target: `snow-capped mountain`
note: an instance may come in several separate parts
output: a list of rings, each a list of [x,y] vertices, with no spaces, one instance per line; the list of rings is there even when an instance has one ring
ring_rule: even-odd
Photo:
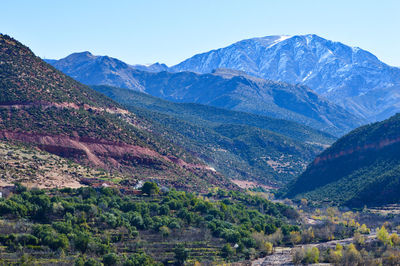
[[[382,119],[400,111],[400,69],[389,66],[382,62],[374,55],[362,49],[327,40],[316,35],[303,35],[301,36],[271,36],[242,40],[227,47],[196,55],[170,68],[171,71],[192,71],[200,73],[209,73],[218,68],[228,68],[243,71],[251,75],[271,80],[306,85],[319,94],[340,105],[350,111],[371,121]]]

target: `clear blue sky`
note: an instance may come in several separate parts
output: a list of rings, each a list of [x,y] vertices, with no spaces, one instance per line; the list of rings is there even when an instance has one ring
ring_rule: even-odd
[[[1,2],[0,32],[8,34],[29,46],[38,56],[58,59],[75,52],[88,50],[97,55],[107,55],[118,58],[130,64],[144,64],[156,62],[162,62],[173,65],[197,53],[226,46],[242,39],[262,36],[286,34],[290,35],[314,33],[326,38],[368,50],[390,65],[400,66],[400,0],[392,0],[245,0],[241,1],[231,0],[140,0],[122,1],[82,0],[78,1],[72,0],[59,1],[55,0],[6,0]]]

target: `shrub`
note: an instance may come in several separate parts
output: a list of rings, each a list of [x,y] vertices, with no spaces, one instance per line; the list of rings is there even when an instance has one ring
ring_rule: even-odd
[[[394,233],[392,233],[389,238],[390,244],[393,246],[399,246],[400,244],[400,236],[399,238],[398,234]]]
[[[30,234],[22,234],[17,236],[17,242],[23,245],[23,246],[30,245],[38,245],[39,243],[39,239],[36,237]]]
[[[119,257],[114,253],[110,253],[103,256],[103,264],[106,266],[110,266],[117,265],[119,261]]]
[[[395,250],[391,250],[384,253],[382,257],[383,261],[383,265],[394,265],[392,266],[400,265],[400,251]]]
[[[187,249],[182,245],[178,245],[174,248],[175,258],[178,265],[184,265],[184,262],[188,259],[189,255],[189,250]]]
[[[292,250],[292,262],[296,265],[297,265],[301,264],[305,257],[305,252],[303,248],[296,248]]]
[[[162,236],[164,237],[168,237],[171,233],[170,229],[166,226],[161,226],[159,229]]]
[[[233,256],[234,252],[234,251],[231,246],[232,245],[227,244],[223,246],[221,250],[221,256],[225,258],[229,258],[229,257]]]
[[[300,232],[296,231],[291,231],[290,234],[290,242],[291,242],[293,246],[301,242],[301,237]]]
[[[262,252],[263,250],[266,254],[267,255],[271,255],[273,252],[273,244],[269,242],[264,242],[262,249]]]
[[[159,264],[155,262],[153,258],[144,253],[136,253],[132,255],[123,263],[123,266],[140,266],[146,265],[150,266],[157,265]]]
[[[150,196],[153,195],[157,194],[159,193],[159,189],[156,183],[152,182],[145,182],[141,189],[143,193],[144,193]]]

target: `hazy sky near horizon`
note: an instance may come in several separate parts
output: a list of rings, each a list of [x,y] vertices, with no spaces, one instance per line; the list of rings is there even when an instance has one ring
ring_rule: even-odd
[[[272,35],[292,35],[313,33],[325,38],[361,48],[370,51],[383,61],[394,66],[400,66],[400,0],[337,0],[333,1],[317,0],[179,0],[116,0],[112,1],[98,0],[71,0],[65,1],[43,0],[3,0],[1,4],[0,32],[10,35],[30,47],[39,57],[58,59],[74,52],[89,51],[97,55],[108,55],[122,60],[130,64],[147,64],[157,62],[173,65],[195,54],[226,46],[242,39]]]

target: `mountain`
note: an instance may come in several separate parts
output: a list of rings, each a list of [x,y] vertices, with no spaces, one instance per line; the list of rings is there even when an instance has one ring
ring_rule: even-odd
[[[157,97],[176,102],[199,103],[234,110],[270,116],[276,118],[291,120],[337,135],[341,135],[362,124],[362,119],[329,102],[304,86],[269,81],[248,75],[243,72],[226,69],[218,69],[209,74],[198,74],[190,72],[173,73],[164,71],[156,73],[139,70],[118,60],[105,56],[94,56],[86,52],[74,54],[55,62],[49,60],[55,67],[83,83],[91,85],[108,85],[141,91]]]
[[[400,113],[386,120],[361,127],[351,132],[337,141],[316,158],[308,167],[304,173],[290,186],[285,196],[299,198],[307,198],[314,201],[322,202],[326,201],[336,204],[358,207],[369,206],[376,206],[400,202],[400,120]]]
[[[119,60],[106,56],[95,56],[86,51],[87,52],[75,53],[70,55],[60,60],[56,60],[46,59],[45,61],[76,80],[85,84],[92,85],[100,84],[109,85],[126,88],[134,88],[143,92],[144,89],[134,76],[135,68]],[[144,66],[143,68],[147,70]]]
[[[317,145],[323,146],[332,144],[336,138],[326,133],[303,125],[295,122],[263,116],[239,111],[235,111],[206,105],[190,103],[177,103],[169,101],[140,92],[116,87],[99,85],[101,86],[92,86],[93,89],[104,94],[112,99],[128,108],[133,107],[146,109],[178,118],[191,123],[202,126],[213,126],[223,124],[234,124],[250,126],[268,130],[284,136],[304,142],[313,143]]]
[[[160,136],[152,133],[148,129],[150,122],[137,117],[110,99],[88,87],[77,82],[49,65],[36,56],[26,47],[17,41],[6,35],[0,35],[0,139],[12,142],[22,142],[79,163],[103,169],[110,172],[117,171],[125,174],[128,179],[143,179],[152,178],[166,184],[193,190],[205,190],[210,186],[234,187],[227,179],[211,170],[198,159],[187,153],[183,149],[168,142]]]
[[[131,90],[107,86],[93,86],[93,88],[125,106],[131,111],[145,119],[153,121],[151,130],[165,135],[172,142],[195,154],[218,171],[236,181],[241,180],[253,181],[257,183],[272,186],[282,186],[302,172],[307,164],[327,146],[333,142],[335,138],[323,132],[289,121],[275,119],[263,116],[217,108],[205,105],[185,103],[174,103],[151,96],[147,94]]]
[[[136,69],[144,71],[153,72],[169,71],[167,70],[169,69],[168,66],[166,64],[158,63],[159,62],[149,65],[133,65],[133,68]]]
[[[190,71],[200,73],[209,73],[219,68],[228,68],[243,71],[250,75],[266,79],[294,84],[301,84],[309,87],[316,92],[329,100],[370,121],[374,121],[384,119],[400,111],[399,99],[400,79],[400,69],[386,65],[375,56],[367,51],[354,47],[350,47],[339,42],[335,42],[310,34],[312,35],[288,36],[268,36],[243,40],[226,47],[196,55],[170,68],[170,71]]]
[[[336,135],[340,135],[361,124],[359,118],[350,114],[342,108],[329,102],[304,86],[275,82],[249,76],[243,73],[226,69],[219,69],[210,74],[197,74],[190,72],[182,72],[176,73],[164,72],[154,73],[142,72],[136,76],[138,81],[145,87],[145,92],[151,95],[175,102],[199,103],[232,110],[241,111],[282,119],[295,121]]]

